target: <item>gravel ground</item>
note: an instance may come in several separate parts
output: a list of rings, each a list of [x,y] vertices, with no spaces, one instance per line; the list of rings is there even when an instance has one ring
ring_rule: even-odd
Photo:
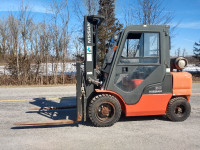
[[[12,123],[23,121],[34,121],[64,119],[68,116],[71,119],[75,118],[76,110],[72,109],[67,111],[59,110],[61,111],[40,112],[28,111],[28,107],[47,106],[52,106],[71,105],[75,104],[75,86],[42,87],[26,87],[0,88],[0,149],[4,150],[24,150],[31,149],[35,150],[42,149],[40,150],[63,149],[67,150],[76,149],[110,149],[155,149],[169,149],[173,150],[186,149],[200,149],[200,103],[199,99],[200,93],[200,83],[193,84],[193,94],[191,97],[191,102],[192,110],[191,115],[185,122],[170,122],[163,116],[135,117],[121,117],[120,121],[111,127],[103,128],[92,127],[90,122],[71,125],[34,127],[15,127]]]

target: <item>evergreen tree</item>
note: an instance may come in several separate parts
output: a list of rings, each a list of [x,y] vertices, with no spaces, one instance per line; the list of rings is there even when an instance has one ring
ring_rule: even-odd
[[[193,51],[195,56],[195,58],[199,59],[200,61],[200,40],[199,42],[195,42]]]
[[[115,33],[121,30],[122,26],[123,25],[119,23],[118,19],[115,18],[115,0],[99,0],[99,7],[98,14],[105,17],[104,21],[103,21],[99,27],[99,31],[98,35],[99,39],[98,52],[99,55],[98,60],[101,66],[103,64],[104,56],[105,58],[106,48],[106,41]]]

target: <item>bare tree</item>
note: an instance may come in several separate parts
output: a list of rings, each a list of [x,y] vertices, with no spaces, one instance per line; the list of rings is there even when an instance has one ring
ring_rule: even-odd
[[[134,13],[132,5],[132,1],[130,0],[123,0],[123,4],[122,8],[123,14],[125,16],[123,16],[125,23],[126,26],[133,24],[134,20]],[[120,7],[121,9],[121,6]]]
[[[98,2],[99,4],[98,0],[73,0],[73,10],[76,15],[76,16],[81,24],[82,25],[84,15],[93,15],[97,14],[98,9],[99,5]]]
[[[173,18],[173,12],[167,11],[167,9],[164,5],[163,7],[163,0],[138,0],[138,8],[136,8],[136,15],[135,13],[136,20],[134,21],[138,20],[138,23],[141,24],[167,24],[171,23],[171,22]]]
[[[182,52],[182,56],[185,57],[187,52],[186,51],[185,47]]]
[[[51,10],[51,11],[53,14],[52,20],[53,40],[53,50],[55,53],[55,63],[54,65],[53,63],[55,72],[54,77],[54,84],[57,84],[57,79],[58,69],[59,53],[59,37],[58,24],[57,20],[58,21],[59,14],[61,9],[62,9],[62,5],[60,5],[61,3],[57,0],[51,0],[50,4]]]
[[[73,12],[74,12],[76,17],[77,17],[79,23],[82,22],[84,15],[84,11],[81,9],[83,8],[82,5],[82,0],[81,1],[79,0],[73,0]]]
[[[175,56],[179,57],[181,54],[181,49],[179,47],[176,51],[175,49]]]
[[[129,0],[124,0],[125,2],[123,3],[128,3],[128,8],[126,4],[124,8],[123,6],[124,18],[126,25],[133,24],[139,24],[154,25],[163,24],[167,25],[171,25],[170,32],[171,37],[174,37],[175,35],[175,30],[179,24],[181,22],[177,22],[177,23],[172,25],[172,20],[173,22],[174,16],[174,12],[168,9],[166,4],[164,4],[164,0],[137,0],[137,3],[129,2]]]
[[[19,59],[21,59],[21,64],[22,62],[21,66],[23,73],[23,78],[22,82],[26,84],[26,83],[28,80],[28,76],[29,76],[28,74],[30,73],[30,69],[31,57],[28,57],[28,55],[27,48],[28,48],[27,44],[28,40],[30,40],[28,36],[29,36],[31,28],[32,23],[32,19],[30,15],[30,9],[28,5],[24,5],[23,0],[22,0],[19,8],[19,13],[20,11],[19,15],[20,29],[21,38],[19,38],[23,41],[23,45],[20,47],[23,47],[23,56]]]
[[[13,15],[12,13],[6,18],[0,18],[0,54],[8,64],[8,67],[11,75],[8,75],[8,78],[10,78],[10,82],[3,82],[10,84],[31,84],[35,83],[46,84],[53,83],[55,84],[60,83],[64,84],[66,80],[65,79],[65,67],[66,63],[69,58],[69,54],[72,51],[68,51],[70,38],[71,38],[71,32],[69,29],[69,12],[67,0],[51,0],[51,4],[49,5],[51,8],[51,15],[47,15],[43,21],[44,22],[35,23],[33,18],[31,17],[30,10],[28,5],[24,5],[22,1],[19,7],[20,15]],[[52,62],[53,68],[52,70],[54,78],[49,77],[49,62]],[[61,75],[63,76],[59,76],[58,72],[61,65]],[[50,20],[46,20],[47,17]]]
[[[89,15],[93,15],[97,14],[98,6],[98,0],[83,0],[85,8],[86,8],[88,16]]]
[[[48,25],[45,21],[45,20],[42,21],[44,22],[40,24],[40,43],[39,41],[40,49],[40,57],[41,63],[46,63],[45,64],[45,67],[44,64],[42,64],[42,72],[45,72],[46,76],[46,84],[49,84],[48,73],[48,65],[49,61],[50,45],[51,36],[50,29],[50,25]],[[42,81],[43,83],[43,79],[42,77]]]
[[[55,54],[55,59],[54,70],[55,68],[54,83],[56,84],[58,80],[57,81],[58,71],[58,63],[60,59],[60,54],[64,54],[62,55],[63,59],[63,70],[64,68],[65,70],[65,61],[64,61],[67,49],[68,41],[68,30],[69,16],[69,12],[68,7],[67,0],[52,0],[50,5],[51,7],[51,11],[53,14],[53,19],[52,17],[53,23],[52,22],[53,38],[53,47]],[[62,23],[63,24],[59,26],[58,20],[60,19]],[[63,71],[62,73],[63,75],[63,82],[64,84],[64,69]]]
[[[33,40],[34,57],[34,64],[35,62],[34,68],[35,72],[34,73],[34,81],[36,84],[40,81],[38,79],[39,77],[39,73],[41,61],[39,56],[40,54],[39,55],[39,50],[40,44],[39,46],[40,34],[43,33],[39,31],[40,27],[41,26],[37,26],[40,24],[36,25],[35,26],[34,30],[35,29],[32,36]]]
[[[0,58],[4,58],[2,59],[5,60],[5,55],[7,51],[8,47],[7,45],[8,41],[7,43],[8,39],[8,35],[7,37],[9,31],[8,30],[8,23],[4,17],[2,18],[4,19],[0,20]]]
[[[28,39],[29,41],[27,42],[30,42],[30,53],[31,51],[30,56],[34,56],[33,42],[33,38],[34,34],[33,36],[35,29],[36,31],[36,26],[35,25],[31,20],[29,30]]]
[[[84,61],[82,60],[84,59],[83,56],[83,40],[78,37],[80,36],[76,35],[73,41],[73,45],[75,48],[75,53],[73,55],[75,58],[76,62]],[[81,42],[82,44],[80,44]]]
[[[65,68],[66,58],[67,50],[69,42],[69,37],[70,35],[68,27],[69,25],[69,12],[67,0],[66,0],[64,4],[64,6],[61,14],[62,26],[62,31],[63,35],[62,44],[63,45],[62,48],[63,48],[62,53],[63,53],[62,58],[62,82],[64,85],[65,79],[65,74],[64,76]]]
[[[19,20],[21,24],[20,26],[21,28],[21,34],[23,42],[24,54],[25,55],[27,55],[27,51],[26,40],[28,39],[28,35],[29,29],[31,25],[32,21],[32,17],[31,19],[30,14],[29,6],[27,5],[24,6],[23,0],[22,0],[20,5],[19,12],[20,12],[19,16]]]
[[[99,4],[99,0],[73,0],[73,11],[78,20],[77,23],[77,27],[75,32],[74,30],[74,34],[80,35],[79,37],[75,36],[74,40],[72,41],[77,40],[77,41],[81,48],[83,46],[83,42],[80,40],[78,40],[82,38],[83,29],[82,25],[84,18],[85,14],[86,16],[89,15],[96,15],[98,12]],[[75,53],[74,55],[76,55]]]
[[[9,67],[13,76],[17,75],[17,79],[19,82],[20,78],[19,71],[20,67],[19,62],[19,56],[20,54],[18,50],[19,43],[18,45],[19,39],[18,41],[19,37],[19,21],[17,19],[16,20],[12,14],[8,17],[8,23],[10,34],[9,48],[10,58]]]

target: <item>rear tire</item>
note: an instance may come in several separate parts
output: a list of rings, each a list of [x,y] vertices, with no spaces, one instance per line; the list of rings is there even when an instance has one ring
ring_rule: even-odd
[[[106,127],[111,126],[116,122],[118,121],[121,115],[121,106],[119,102],[114,96],[107,94],[101,94],[94,97],[89,104],[88,110],[88,114],[91,121],[94,125],[94,126],[101,127]]]
[[[177,97],[172,99],[171,99],[168,104],[167,111],[167,117],[172,121],[182,121],[186,120],[189,116],[191,111],[191,107],[189,102],[187,101],[188,100],[182,97]]]

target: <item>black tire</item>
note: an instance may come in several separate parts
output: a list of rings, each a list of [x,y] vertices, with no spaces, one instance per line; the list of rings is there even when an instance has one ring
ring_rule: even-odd
[[[119,102],[114,96],[107,94],[101,94],[94,97],[89,104],[88,110],[88,114],[91,121],[94,125],[94,126],[101,127],[106,127],[111,126],[120,119],[121,113],[121,106]]]
[[[191,111],[191,107],[190,104],[185,98],[181,97],[178,97],[171,99],[168,104],[167,111],[167,117],[172,121],[182,121],[186,120],[189,116]]]

